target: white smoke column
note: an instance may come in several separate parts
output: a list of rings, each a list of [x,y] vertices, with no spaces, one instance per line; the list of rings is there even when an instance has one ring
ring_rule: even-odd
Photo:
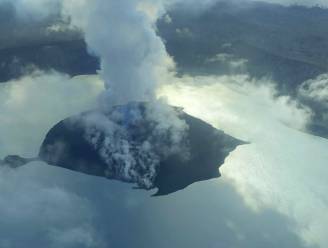
[[[107,90],[105,94],[105,105],[122,104],[132,101],[149,101],[155,99],[155,92],[161,77],[165,76],[172,69],[174,64],[172,60],[168,55],[162,40],[158,37],[154,26],[157,19],[163,12],[164,8],[164,4],[160,1],[120,0],[121,1],[107,0],[95,0],[85,6],[89,11],[85,14],[87,21],[81,25],[84,25],[85,37],[90,52],[95,54],[101,59],[101,75],[105,82]],[[76,15],[76,10],[72,16],[74,24],[74,18]]]

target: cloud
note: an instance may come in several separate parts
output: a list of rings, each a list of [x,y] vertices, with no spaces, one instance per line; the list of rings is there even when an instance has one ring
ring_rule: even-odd
[[[193,35],[189,28],[178,28],[177,27],[176,32],[180,37],[187,37],[192,38]]]
[[[232,54],[228,53],[221,53],[217,54],[213,57],[207,59],[206,62],[207,63],[219,63],[222,65],[227,65],[230,72],[230,74],[245,74],[247,66],[248,60],[246,59],[240,58]],[[224,44],[223,48],[229,46],[229,44]]]
[[[101,240],[94,231],[92,225],[93,211],[88,200],[57,183],[64,180],[71,175],[62,170],[51,167],[43,163],[36,162],[16,170],[4,167],[0,168],[0,212],[2,216],[0,231],[0,246],[10,248],[27,246],[40,247],[46,246],[51,247],[100,247]],[[103,88],[102,83],[95,77],[82,76],[71,79],[66,75],[55,72],[43,72],[37,71],[32,74],[0,85],[0,156],[2,157],[9,153],[20,153],[29,156],[35,156],[45,134],[52,125],[69,115],[96,106],[95,98]]]
[[[328,108],[328,74],[322,74],[317,77],[304,82],[299,88],[298,91],[300,96],[308,100],[312,101],[325,107]]]
[[[328,128],[328,74],[322,74],[315,78],[306,81],[299,86],[297,93],[298,93],[298,97],[301,101],[310,106],[315,114],[313,118],[313,124],[323,128]]]
[[[276,97],[276,93],[274,82],[267,79],[255,80],[244,74],[239,75],[223,76],[203,76],[195,77],[185,76],[176,79],[171,85],[163,86],[159,93],[162,96],[166,96],[171,104],[184,107],[187,112],[197,116],[201,115],[203,119],[211,123],[215,123],[215,126],[226,131],[232,135],[241,139],[251,141],[258,133],[263,131],[262,127],[269,127],[279,125],[285,125],[300,130],[305,130],[307,124],[311,119],[312,113],[308,108],[300,106],[298,102],[293,100],[287,96]],[[206,95],[204,94],[209,93],[204,100],[200,95]]]
[[[192,0],[182,1],[178,0],[174,0],[172,1],[167,1],[169,2],[174,5],[174,4],[178,4],[184,6],[184,8],[188,8],[196,13],[200,12],[212,7],[214,5],[219,2],[227,2],[235,4],[236,8],[246,6],[250,4],[248,3],[261,3],[278,4],[284,6],[296,6],[294,5],[309,7],[319,6],[320,7],[327,8],[328,4],[327,0],[229,0],[231,1],[223,0],[206,0],[202,1]]]
[[[82,247],[89,248],[100,247],[99,241],[95,240],[93,232],[95,231],[93,229],[89,230],[89,228],[87,227],[78,227],[68,230],[52,230],[49,235],[52,243],[52,247],[56,248],[59,247]]]
[[[25,20],[42,20],[54,15],[58,17],[61,15],[64,20],[68,18],[73,26],[80,28],[84,30],[88,24],[88,19],[90,14],[95,3],[85,0],[0,0],[0,4],[9,4],[14,6],[17,16]],[[165,13],[165,9],[175,5],[173,4],[182,4],[187,7],[200,11],[209,8],[216,3],[223,0],[205,0],[201,2],[194,0],[183,1],[179,0],[159,0],[153,1],[147,0],[143,0],[138,3],[150,18],[151,17],[155,22],[157,18]],[[234,2],[240,6],[247,2],[264,2],[288,6],[293,5],[300,5],[310,7],[316,6],[327,7],[327,0],[235,0]],[[170,18],[166,18],[170,23]],[[133,1],[129,1],[133,4]],[[122,4],[126,6],[125,3]]]
[[[234,2],[240,5],[240,6],[244,4],[246,2],[252,2],[257,3],[262,2],[274,4],[277,4],[285,6],[291,6],[295,5],[309,7],[319,6],[320,7],[327,7],[328,5],[328,4],[327,0],[235,0],[231,2]],[[210,1],[211,0],[207,1],[210,3],[223,1],[225,0],[214,0]]]
[[[52,15],[60,13],[60,8],[61,8],[60,4],[61,0],[0,0],[0,4],[11,4],[15,9],[17,17],[21,18],[27,21],[30,20],[41,20],[47,18]]]
[[[259,0],[262,2],[266,2],[271,3],[284,5],[288,6],[293,5],[299,5],[309,7],[318,6],[323,7],[327,7],[328,5],[328,4],[327,0]],[[256,0],[248,0],[251,1],[256,2]]]
[[[0,158],[10,154],[20,154],[26,156],[36,156],[39,147],[31,146],[28,144],[41,144],[43,137],[51,126],[62,119],[79,111],[83,111],[96,106],[96,97],[103,89],[102,82],[98,79],[91,78],[87,76],[83,76],[70,79],[69,76],[55,72],[37,72],[30,75],[6,83],[0,84],[0,127],[1,131],[0,148]],[[79,87],[81,83],[85,87]],[[24,128],[21,127],[24,123]],[[11,142],[7,143],[10,139]]]
[[[132,190],[130,185],[68,171],[64,169],[34,162],[15,170],[0,168],[0,211],[1,215],[0,236],[0,246],[10,248],[25,246],[42,247],[84,248],[93,247],[97,248],[114,247],[184,247],[197,248],[201,246],[214,247],[278,247],[306,247],[291,230],[297,227],[290,218],[264,207],[262,212],[257,212],[245,205],[243,200],[230,185],[228,174],[224,173],[224,178],[195,184],[184,190],[166,197],[150,198],[151,192]],[[71,79],[64,75],[56,73],[38,73],[3,85],[0,89],[1,118],[8,117],[9,122],[0,122],[0,131],[2,144],[0,151],[3,155],[10,151],[20,152],[29,155],[37,150],[46,130],[56,122],[66,116],[96,106],[94,99],[103,88],[98,76],[79,77]],[[238,93],[238,88],[222,88],[195,88],[193,102],[186,102],[188,93],[177,90],[167,91],[169,100],[176,97],[178,91],[187,111],[193,110],[195,114],[203,113],[204,119],[211,120],[221,119],[219,104],[224,100],[229,101],[229,97],[240,97],[241,102],[237,104],[230,101],[230,108],[227,108],[226,117],[235,110],[241,111],[250,108],[251,104],[247,105],[247,96]],[[222,121],[222,126],[231,127],[230,132],[248,137],[246,131],[252,129],[248,126],[244,127],[245,121],[240,123]],[[283,113],[282,117],[294,127],[301,127],[305,120],[301,118],[302,110],[292,108],[285,113],[299,113],[300,117],[294,119]],[[275,104],[274,97],[260,105],[267,111]],[[282,104],[278,104],[270,111],[261,113],[269,115],[276,110],[282,109]],[[180,90],[193,89],[186,85],[189,79],[185,78]],[[259,97],[265,92],[273,92],[262,89],[253,94]],[[206,99],[214,104],[209,107],[200,103]],[[214,98],[215,92],[220,92],[220,98]],[[227,77],[228,82],[240,78]],[[262,123],[261,117],[253,117]],[[248,169],[249,164],[242,167]],[[243,110],[240,105],[246,105]],[[250,180],[252,175],[246,175]],[[244,129],[239,131],[241,125]]]
[[[328,241],[324,230],[328,217],[328,210],[326,193],[327,189],[326,179],[328,175],[326,164],[328,158],[325,154],[328,147],[328,140],[312,136],[300,131],[305,129],[312,115],[310,111],[288,97],[275,97],[276,93],[271,83],[265,80],[254,81],[246,76],[238,76],[204,77],[191,78],[186,76],[179,79],[181,85],[164,87],[160,94],[167,96],[170,103],[176,105],[184,107],[185,111],[201,118],[232,135],[251,142],[250,145],[240,147],[229,156],[222,169],[222,177],[228,179],[236,189],[244,198],[247,204],[253,209],[260,212],[268,208],[275,210],[291,218],[296,224],[294,231],[306,242],[310,245],[317,245],[321,247],[327,247]]]
[[[63,170],[56,169],[42,163],[34,163],[28,165],[28,167],[15,170],[4,167],[0,168],[0,191],[1,195],[0,202],[0,212],[2,215],[0,231],[0,243],[1,247],[22,247],[26,245],[36,247],[63,247],[67,248],[76,247],[100,247],[101,240],[94,231],[92,225],[93,210],[90,202],[71,190],[64,187],[57,183],[74,179],[73,176]],[[31,143],[30,146],[37,146],[37,143]]]

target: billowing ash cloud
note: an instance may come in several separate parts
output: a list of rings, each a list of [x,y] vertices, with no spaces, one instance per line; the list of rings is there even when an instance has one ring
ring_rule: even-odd
[[[166,104],[162,104],[158,103],[150,105],[145,105],[133,102],[127,105],[117,106],[110,112],[105,114],[101,112],[94,112],[69,119],[66,124],[74,126],[76,122],[83,123],[84,129],[83,135],[85,140],[99,153],[99,156],[106,166],[105,171],[106,178],[117,179],[126,182],[135,183],[139,188],[148,189],[154,188],[154,183],[159,172],[161,160],[173,154],[178,154],[183,158],[189,158],[189,150],[184,131],[188,128],[186,123],[179,118],[178,114],[178,110],[173,111],[171,107]]]
[[[85,137],[94,146],[108,166],[108,173],[111,175],[113,160],[119,165],[117,177],[124,181],[135,182],[141,187],[149,189],[153,187],[153,183],[155,179],[161,153],[168,155],[175,153],[180,154],[185,132],[188,128],[185,122],[178,117],[177,111],[156,99],[156,91],[161,81],[167,79],[174,68],[174,62],[167,53],[163,42],[156,32],[155,25],[158,18],[165,13],[165,5],[169,1],[127,0],[119,1],[97,0],[91,2],[79,1],[83,16],[75,9],[64,3],[63,14],[71,17],[71,24],[83,30],[89,51],[99,57],[101,62],[101,68],[100,75],[105,83],[106,91],[100,96],[100,109],[102,110],[92,123],[88,120],[86,122],[89,132]],[[124,115],[119,122],[124,126],[128,126],[135,122],[141,123],[145,118],[150,122],[156,123],[155,132],[149,133],[149,138],[144,142],[137,144],[128,138],[131,127],[125,128],[117,127],[114,123],[116,118],[107,114],[111,107],[115,105],[137,102],[151,102],[147,106],[144,114],[139,113],[139,107],[134,104],[130,104],[122,108],[119,114]],[[140,166],[149,172],[141,175],[137,172]],[[170,143],[171,149],[166,148]],[[168,137],[168,141],[161,137]],[[156,148],[158,145],[161,149]]]

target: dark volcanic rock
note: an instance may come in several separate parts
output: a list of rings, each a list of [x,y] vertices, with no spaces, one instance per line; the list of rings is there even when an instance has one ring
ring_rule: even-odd
[[[88,174],[127,182],[136,184],[138,188],[147,189],[158,188],[156,195],[165,195],[182,189],[195,182],[220,177],[219,168],[223,163],[225,159],[237,146],[245,143],[230,136],[197,118],[191,116],[176,108],[173,110],[178,112],[180,120],[184,122],[187,127],[184,134],[179,134],[182,138],[179,144],[179,149],[174,152],[168,152],[173,145],[168,137],[168,133],[161,135],[155,132],[157,127],[155,121],[147,119],[145,112],[148,104],[138,103],[115,107],[108,112],[90,111],[64,120],[55,125],[47,134],[40,149],[39,158],[49,164]]]
[[[171,193],[184,188],[195,182],[216,178],[220,176],[219,168],[224,162],[227,156],[239,145],[240,145],[245,143],[234,138],[215,128],[201,120],[184,113],[182,117],[185,120],[189,127],[188,134],[190,149],[190,159],[186,160],[182,160],[176,156],[172,156],[161,162],[160,172],[156,179],[155,184],[158,189],[157,195],[163,195]]]

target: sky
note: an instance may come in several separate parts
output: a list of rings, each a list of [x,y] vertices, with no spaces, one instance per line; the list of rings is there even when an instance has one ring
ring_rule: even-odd
[[[123,1],[119,2],[96,0],[91,4],[81,0],[60,2],[55,7],[72,18],[72,24],[83,29],[90,52],[100,57],[102,67],[99,75],[71,77],[54,71],[38,71],[0,85],[0,158],[10,154],[19,154],[23,156],[35,156],[46,133],[53,125],[64,118],[86,110],[133,100],[152,100],[162,96],[170,104],[183,107],[186,112],[203,120],[231,135],[251,143],[239,147],[227,158],[221,170],[222,178],[195,184],[184,190],[168,196],[155,198],[150,197],[151,192],[133,190],[131,185],[105,180],[50,166],[38,161],[17,169],[0,167],[0,248],[24,247],[27,243],[32,247],[61,247],[65,248],[86,247],[210,247],[268,247],[327,247],[328,243],[325,228],[328,218],[327,178],[328,172],[326,165],[328,140],[305,133],[306,127],[312,117],[312,111],[288,96],[277,97],[274,81],[267,79],[253,79],[246,73],[221,76],[176,76],[174,61],[166,52],[164,42],[156,34],[153,23],[162,15],[167,4],[162,1],[144,1],[142,6],[135,1]],[[326,101],[326,83],[325,74],[304,83],[299,93],[305,97],[319,99],[320,103]],[[43,11],[47,2],[28,0],[15,1],[19,15],[23,18],[43,13],[39,18],[52,14]],[[107,22],[112,26],[120,25],[121,29],[111,32],[105,27]],[[114,12],[114,7],[122,10],[122,14]],[[309,1],[296,2],[307,5]],[[295,3],[280,1],[284,4]]]

